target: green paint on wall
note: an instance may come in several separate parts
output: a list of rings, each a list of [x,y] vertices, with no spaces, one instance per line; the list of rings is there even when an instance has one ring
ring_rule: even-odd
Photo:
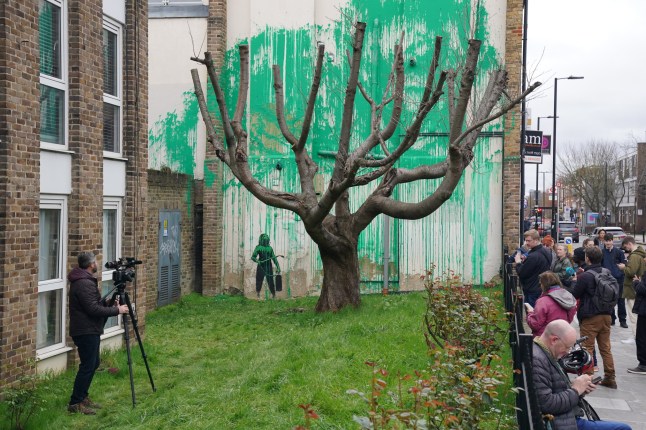
[[[484,40],[479,63],[481,71],[476,80],[476,88],[486,85],[487,71],[500,66],[500,55],[489,42],[487,10],[479,3],[463,0],[412,1],[354,0],[341,10],[340,20],[327,26],[309,25],[296,29],[266,27],[248,40],[237,41],[250,45],[250,92],[246,126],[249,134],[249,163],[255,177],[266,186],[291,192],[301,190],[293,156],[277,125],[271,64],[279,64],[284,87],[287,125],[298,136],[313,72],[317,40],[333,39],[335,43],[329,45],[308,146],[309,153],[319,165],[323,184],[327,182],[335,161],[324,153],[333,153],[337,148],[348,68],[344,51],[350,47],[353,22],[360,20],[367,23],[360,79],[372,97],[380,99],[391,66],[393,49],[402,29],[406,30],[405,44],[406,101],[401,123],[407,124],[415,113],[432,55],[435,36],[443,36],[443,68],[459,65],[464,57],[469,36]],[[430,246],[424,253],[424,265],[441,260],[442,266],[463,265],[463,259],[470,259],[475,282],[484,282],[482,265],[492,249],[489,243],[490,224],[499,222],[489,219],[489,201],[482,197],[489,195],[492,181],[499,181],[501,166],[500,154],[486,147],[498,139],[491,139],[475,149],[474,170],[465,174],[470,175],[468,194],[463,177],[450,200],[436,213],[419,223],[423,237],[440,242],[450,235],[458,242],[473,241],[473,253],[469,257],[459,251],[446,252],[446,246]],[[443,160],[446,156],[446,138],[424,137],[399,161],[399,167],[407,168]],[[237,47],[226,52],[221,82],[226,91],[231,115],[237,94],[239,62]],[[351,146],[356,147],[366,136],[370,126],[370,106],[358,93],[356,100]],[[292,217],[280,218],[284,226],[276,225],[276,208],[266,210],[261,220],[251,221],[271,227],[272,238],[284,234],[297,236],[292,224],[299,222]],[[418,201],[432,193],[440,180],[402,186],[397,191],[397,197],[405,201]],[[383,235],[378,225],[372,234],[362,235],[360,254],[365,253],[375,260],[383,251]],[[448,132],[445,104],[440,103],[427,119],[422,132]],[[238,201],[232,194],[247,193],[230,174],[222,187],[226,202]],[[352,190],[351,205],[356,209],[369,190]],[[393,225],[400,230],[395,234],[404,242],[408,239],[400,232],[417,227]],[[209,91],[209,109],[219,118],[213,94]],[[500,122],[489,126],[486,130],[501,130]],[[390,149],[395,148],[399,140],[396,135],[389,144]],[[282,162],[283,170],[275,170],[276,161]],[[247,205],[240,205],[238,210],[248,210]],[[401,267],[402,274],[410,268]],[[381,225],[381,217],[374,222]],[[439,241],[436,233],[442,231]],[[403,134],[401,127],[396,134]]]
[[[174,172],[187,174],[193,176],[195,168],[195,152],[197,144],[197,125],[200,120],[199,107],[193,91],[187,91],[183,93],[181,111],[168,112],[165,117],[157,119],[149,131],[149,150],[151,166],[158,168],[163,166],[168,167]]]

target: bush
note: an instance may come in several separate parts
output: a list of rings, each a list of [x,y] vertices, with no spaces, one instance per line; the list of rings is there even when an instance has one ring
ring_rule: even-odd
[[[365,363],[371,368],[370,394],[353,389],[347,393],[360,396],[368,406],[367,414],[353,418],[363,429],[476,429],[489,425],[498,428],[514,428],[513,414],[503,415],[498,394],[510,370],[501,360],[500,353],[506,341],[506,322],[500,303],[475,291],[472,286],[462,284],[460,277],[451,272],[435,279],[431,269],[426,284],[426,312],[424,316],[424,334],[428,349],[429,361],[426,369],[403,375],[397,374],[393,381],[387,370],[374,362]]]
[[[16,430],[21,430],[27,428],[27,423],[36,411],[41,409],[45,402],[38,394],[37,389],[37,384],[39,380],[46,379],[49,375],[36,375],[35,360],[31,360],[28,365],[28,371],[24,374],[13,384],[4,388],[1,394],[3,401],[7,406],[9,417],[9,428]]]

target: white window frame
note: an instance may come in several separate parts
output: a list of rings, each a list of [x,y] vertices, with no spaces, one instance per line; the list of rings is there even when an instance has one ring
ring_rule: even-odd
[[[40,84],[46,86],[60,90],[64,92],[63,125],[63,140],[62,144],[57,144],[48,142],[40,141],[40,147],[44,149],[58,150],[59,151],[68,149],[69,99],[68,82],[69,82],[68,73],[68,25],[67,0],[42,0],[60,8],[61,12],[61,78],[56,77],[40,73],[39,78]]]
[[[104,197],[103,210],[116,210],[116,225],[115,258],[120,258],[122,250],[122,229],[123,201],[121,198],[111,197]],[[104,251],[104,260],[102,264],[103,269],[101,275],[102,282],[111,282],[113,270],[105,269],[105,264],[107,261],[105,255],[105,244],[101,247]],[[106,336],[122,332],[122,318],[119,314],[117,325],[104,329],[104,336]]]
[[[115,106],[119,107],[118,142],[118,151],[104,151],[104,157],[120,157],[123,153],[123,97],[122,93],[123,83],[123,28],[122,24],[104,15],[103,22],[103,29],[115,34],[117,38],[116,43],[117,47],[116,82],[117,82],[116,95],[103,93],[103,102]]]
[[[58,250],[60,258],[58,272],[60,276],[54,279],[50,279],[38,282],[38,294],[56,290],[62,290],[62,295],[61,304],[62,308],[61,317],[61,330],[62,334],[60,342],[37,350],[37,355],[39,356],[58,349],[64,348],[67,334],[67,329],[66,325],[67,319],[67,281],[64,271],[67,264],[67,244],[68,240],[67,225],[68,216],[67,203],[67,198],[64,196],[41,195],[39,209],[53,209],[61,211],[60,226],[59,236],[60,240]]]

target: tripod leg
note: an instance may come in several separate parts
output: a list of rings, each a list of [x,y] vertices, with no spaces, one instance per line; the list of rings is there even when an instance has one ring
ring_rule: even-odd
[[[125,298],[125,302],[127,305],[129,310],[129,314],[131,318],[135,335],[140,349],[141,353],[149,378],[153,392],[157,391],[156,390],[153,379],[148,362],[147,358],[139,332],[138,327],[138,322],[133,310],[128,293],[127,292],[124,294]]]
[[[129,372],[130,383],[132,400],[133,408],[135,407],[136,402],[134,385],[133,376],[132,364],[130,344],[130,338],[128,326],[128,315],[123,314],[122,318],[124,330],[124,337],[126,345],[127,357],[127,361]],[[124,303],[122,301],[123,297],[120,298],[120,303]]]

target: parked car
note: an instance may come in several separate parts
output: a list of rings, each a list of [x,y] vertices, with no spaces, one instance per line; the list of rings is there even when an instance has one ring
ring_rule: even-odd
[[[623,239],[627,236],[621,227],[611,226],[607,226],[605,227],[601,226],[595,228],[590,238],[596,238],[600,230],[604,230],[608,233],[611,233],[613,236],[613,245],[616,247],[621,247]]]
[[[543,237],[550,233],[551,236],[551,225],[548,221],[547,223],[543,223],[539,225],[537,231],[538,231],[540,236]]]
[[[579,229],[574,222],[570,221],[561,221],[558,223],[559,233],[559,241],[565,240],[565,237],[570,236],[572,237],[572,241],[579,244]]]

